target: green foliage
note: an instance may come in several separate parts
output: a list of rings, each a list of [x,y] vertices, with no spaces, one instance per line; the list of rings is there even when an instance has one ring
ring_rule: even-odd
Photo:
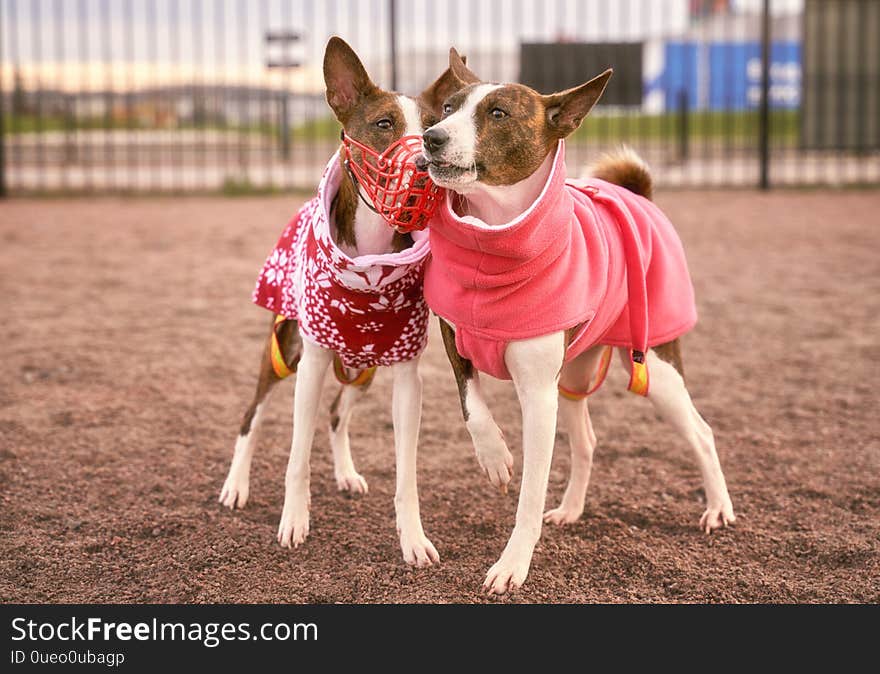
[[[682,121],[678,113],[652,115],[637,113],[613,113],[590,116],[570,138],[568,143],[585,143],[599,141],[622,141],[678,139]],[[758,140],[759,120],[757,111],[698,111],[689,114],[687,122],[690,141],[705,139],[716,141],[732,140],[739,144]],[[5,129],[6,134],[82,129],[127,128],[125,123],[99,117],[68,120],[61,116],[44,116],[40,118],[33,114],[9,115]],[[333,116],[325,116],[292,127],[291,136],[294,142],[313,141],[333,141],[338,140],[341,126]],[[774,143],[795,144],[799,136],[800,113],[796,110],[771,111],[770,123],[771,139]],[[225,126],[226,130],[249,134],[278,135],[277,125],[262,124],[243,126]],[[222,127],[213,123],[197,124],[180,124],[177,129],[214,129]]]
[[[246,177],[240,177],[228,176],[224,180],[220,190],[221,194],[230,197],[251,196],[260,195],[277,194],[282,191],[275,185],[259,186],[254,184]]]

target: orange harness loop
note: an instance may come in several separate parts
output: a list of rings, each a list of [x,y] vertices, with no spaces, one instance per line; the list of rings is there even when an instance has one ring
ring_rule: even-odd
[[[299,359],[298,355],[290,367],[288,365],[283,355],[278,337],[278,332],[282,323],[288,319],[279,313],[275,319],[271,339],[270,356],[273,369],[276,375],[279,379],[283,379],[295,373]]]
[[[596,377],[591,387],[585,392],[574,391],[558,384],[558,391],[561,396],[569,400],[575,401],[579,401],[584,399],[592,394],[601,386],[605,379],[609,368],[613,353],[612,347],[606,346],[603,351],[600,360],[596,373]]]
[[[346,370],[338,355],[334,355],[334,373],[338,381],[343,385],[347,385],[361,387],[368,385],[373,380],[377,367],[375,366],[359,371],[358,374],[350,378],[347,377]]]
[[[273,369],[278,379],[284,379],[296,372],[299,357],[298,355],[289,367],[283,355],[278,337],[278,332],[281,324],[288,320],[285,316],[278,314],[275,319],[271,339],[270,356]],[[352,378],[347,377],[345,368],[338,356],[334,354],[334,373],[340,384],[360,387],[368,385],[374,377],[377,367],[368,368],[360,371]]]
[[[638,395],[647,396],[649,387],[649,379],[648,370],[645,361],[646,354],[639,350],[633,349],[630,354],[631,362],[631,376],[628,388],[629,391]]]

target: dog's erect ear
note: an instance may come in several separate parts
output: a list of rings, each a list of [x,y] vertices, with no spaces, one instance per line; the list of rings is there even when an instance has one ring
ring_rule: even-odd
[[[363,97],[379,89],[371,80],[360,60],[350,46],[341,38],[333,36],[328,43],[325,52],[323,66],[327,100],[340,122],[344,124],[356,103]]]
[[[419,100],[434,116],[439,117],[442,115],[442,106],[444,101],[450,96],[468,85],[463,81],[453,72],[452,68],[447,68],[434,82],[419,95]]]
[[[546,113],[547,124],[551,131],[560,138],[564,138],[576,130],[603,93],[608,82],[613,73],[613,69],[608,69],[600,75],[577,87],[543,97]]]
[[[449,53],[449,67],[455,76],[467,85],[471,84],[480,83],[482,80],[466,66],[466,61],[464,57],[460,56],[456,49],[452,46]]]

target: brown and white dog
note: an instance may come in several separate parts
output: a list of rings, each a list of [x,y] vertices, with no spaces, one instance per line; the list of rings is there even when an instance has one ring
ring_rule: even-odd
[[[575,131],[603,92],[611,70],[576,88],[545,96],[523,85],[485,83],[469,70],[453,48],[450,53],[450,75],[455,91],[438,110],[443,119],[428,129],[422,138],[433,182],[459,195],[449,202],[459,217],[470,216],[491,228],[513,222],[537,200],[550,175],[554,151],[560,140]],[[594,375],[603,346],[599,345],[564,363],[570,330],[558,330],[549,334],[508,342],[503,357],[520,399],[523,418],[523,470],[515,527],[499,560],[489,570],[483,588],[498,594],[523,584],[544,522],[571,523],[582,515],[596,441],[584,397],[574,401],[557,395],[558,387],[577,390]],[[708,503],[699,525],[706,533],[735,521],[734,512],[717,455],[711,429],[695,409],[684,383],[680,345],[678,341],[656,345],[646,354],[652,380],[648,397],[657,412],[675,427],[695,453],[705,488]],[[481,393],[479,373],[457,350],[455,326],[441,319],[442,333],[459,388],[463,414],[480,464],[493,484],[506,490],[514,462]],[[562,417],[570,435],[571,476],[560,505],[544,512],[544,508],[558,414]],[[621,155],[601,163],[595,176],[650,197],[650,174],[636,155]],[[441,264],[432,233],[432,266]],[[619,349],[624,362],[630,363],[629,349]]]
[[[309,461],[322,385],[335,353],[301,337],[297,320],[283,320],[271,330],[263,355],[256,392],[242,422],[231,465],[218,500],[228,508],[243,508],[248,499],[250,470],[258,430],[269,395],[281,379],[273,365],[272,341],[277,338],[285,362],[296,374],[291,453],[286,473],[284,506],[277,534],[278,543],[288,548],[303,544],[309,532],[310,482]],[[420,135],[426,126],[424,117],[448,92],[449,74],[445,74],[417,99],[381,89],[373,83],[352,48],[336,36],[327,45],[323,65],[328,102],[348,137],[380,153],[404,136]],[[424,532],[420,518],[416,473],[416,454],[421,412],[422,386],[416,357],[390,366],[393,379],[392,411],[397,465],[396,522],[405,562],[423,567],[440,560],[438,553]],[[330,228],[337,247],[351,258],[398,252],[412,244],[411,236],[398,234],[360,196],[353,181],[343,177],[332,203]],[[354,405],[369,385],[369,378],[363,386],[343,386],[331,405],[330,441],[333,453],[335,477],[339,490],[366,494],[368,484],[355,468],[350,449],[348,427]]]

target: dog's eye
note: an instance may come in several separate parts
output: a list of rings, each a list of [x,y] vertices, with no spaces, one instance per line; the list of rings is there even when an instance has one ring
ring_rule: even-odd
[[[452,105],[447,103],[442,106],[442,111],[444,115],[446,115],[451,114],[452,110]]]
[[[491,110],[489,114],[496,120],[504,118],[508,116],[508,113],[501,109],[496,107]]]
[[[382,118],[376,122],[376,126],[384,130],[388,130],[392,128],[393,124],[391,120],[386,118]]]

